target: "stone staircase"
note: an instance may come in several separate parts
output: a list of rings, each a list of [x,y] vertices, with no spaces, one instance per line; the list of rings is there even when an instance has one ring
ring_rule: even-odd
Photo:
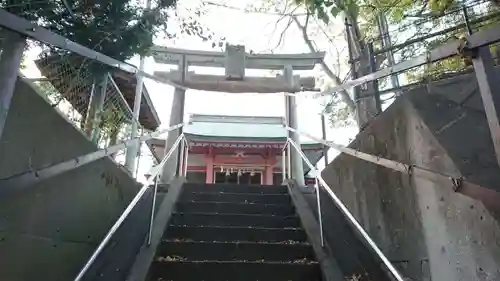
[[[313,248],[308,242],[306,234],[296,213],[286,186],[248,186],[226,185],[185,184],[161,242],[157,248],[154,260],[149,269],[147,280],[154,281],[222,281],[233,280],[244,281],[248,280],[271,281],[316,281],[323,280],[320,266],[316,260]]]

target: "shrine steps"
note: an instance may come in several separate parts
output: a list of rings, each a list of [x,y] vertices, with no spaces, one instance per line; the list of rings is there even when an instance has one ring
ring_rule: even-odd
[[[320,266],[316,260],[313,248],[309,243],[286,187],[282,186],[253,186],[185,184],[177,202],[175,210],[170,219],[162,240],[156,250],[155,258],[149,269],[147,281],[227,281],[231,280],[238,281],[316,281],[323,280]]]
[[[205,192],[186,192],[182,194],[180,200],[188,202],[192,201],[199,202],[217,202],[240,203],[249,203],[272,204],[278,204],[291,205],[291,198],[286,194],[267,194],[245,193],[214,192],[203,191]]]

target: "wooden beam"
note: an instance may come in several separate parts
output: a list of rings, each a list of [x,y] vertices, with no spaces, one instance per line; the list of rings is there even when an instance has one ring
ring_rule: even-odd
[[[291,65],[294,70],[310,70],[323,60],[326,52],[316,52],[314,53],[290,54],[256,54],[246,53],[246,68],[251,69],[282,70],[285,65]],[[191,50],[171,48],[155,45],[150,50],[150,55],[154,58],[156,62],[166,64],[177,65],[184,54],[185,56],[189,66],[218,67],[225,68],[225,52],[205,51]]]
[[[243,81],[226,80],[223,76],[200,74],[189,72],[185,81],[182,84],[176,71],[157,71],[153,75],[171,80],[188,88],[197,90],[214,91],[233,93],[268,93],[291,92],[299,92],[303,88],[314,88],[315,84],[315,77],[296,77],[299,81],[294,88],[290,88],[282,78],[278,77],[245,77]]]

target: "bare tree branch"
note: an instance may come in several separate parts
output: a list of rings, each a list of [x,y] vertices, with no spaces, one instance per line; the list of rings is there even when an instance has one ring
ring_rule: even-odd
[[[311,52],[316,52],[312,42],[307,32],[307,27],[309,16],[308,14],[305,25],[302,25],[296,16],[291,16],[291,17],[297,26],[302,32],[302,36],[304,41],[308,47]],[[320,64],[327,75],[334,83],[336,85],[341,85],[342,81],[331,69],[325,62],[323,59]],[[346,104],[351,111],[354,112],[356,108],[356,106],[354,102],[346,91],[339,91],[342,99]]]
[[[291,25],[293,21],[292,18],[289,18],[289,20],[286,26],[282,31],[280,34],[278,42],[275,47],[275,49],[279,47],[283,43],[285,35],[286,32]],[[275,29],[276,31],[276,26]]]
[[[212,2],[210,1],[204,1],[203,3],[207,5],[215,6],[230,9],[244,12],[248,13],[261,14],[271,15],[286,16],[293,16],[291,15],[300,16],[305,16],[308,14],[306,13],[298,13],[294,14],[294,13],[296,9],[289,13],[272,12],[268,11],[260,11],[248,10],[241,8],[224,4]]]

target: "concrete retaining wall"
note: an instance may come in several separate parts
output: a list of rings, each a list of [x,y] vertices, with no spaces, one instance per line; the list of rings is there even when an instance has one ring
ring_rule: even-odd
[[[109,229],[140,188],[139,184],[123,169],[118,166],[109,158],[105,158],[15,192],[2,192],[2,185],[0,181],[0,280],[18,281],[31,280],[63,281],[72,280]],[[25,82],[18,81],[12,104],[7,121],[6,128],[0,141],[0,179],[7,178],[30,169],[64,161],[95,150],[96,146],[59,114]],[[136,214],[128,221],[142,231],[148,222],[150,200],[145,200],[138,210],[140,214]],[[136,229],[129,226],[122,228],[131,233]],[[101,272],[105,266],[98,260],[99,267]],[[144,238],[136,235],[135,240]]]
[[[420,179],[414,179],[405,174],[397,172],[345,155],[339,155],[321,174],[333,190],[343,201],[383,251],[405,276],[413,279],[426,281],[433,280],[445,281],[466,280],[500,280],[500,229],[493,215],[488,212],[480,202],[453,191],[451,182],[436,182]],[[369,125],[349,146],[358,150],[390,159],[413,164],[457,176],[462,175],[447,152],[436,139],[413,106],[410,98],[400,99]],[[336,212],[331,201],[322,204],[325,215]],[[328,224],[327,232],[335,233],[335,225]],[[457,142],[461,141],[457,135]]]

